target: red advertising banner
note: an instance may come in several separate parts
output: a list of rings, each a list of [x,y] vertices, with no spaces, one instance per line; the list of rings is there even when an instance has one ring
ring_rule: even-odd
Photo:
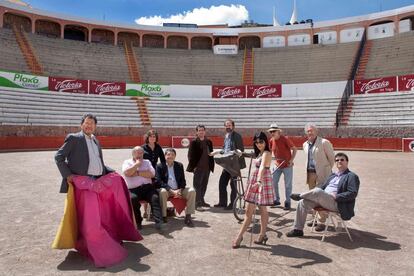
[[[247,98],[277,98],[282,96],[282,85],[280,84],[273,84],[271,85],[247,85]]]
[[[213,85],[212,88],[212,98],[246,98],[246,87],[244,86],[221,86]]]
[[[402,151],[405,152],[414,152],[414,138],[402,138],[402,144],[403,146]]]
[[[398,81],[399,91],[414,91],[414,73],[413,75],[409,75],[401,76],[398,77]]]
[[[89,90],[89,94],[110,95],[125,96],[126,92],[126,83],[117,82],[113,82],[95,81],[91,80],[90,83]]]
[[[88,80],[81,80],[68,78],[54,77],[49,77],[48,83],[48,87],[49,91],[67,92],[76,93],[87,94],[88,92]]]
[[[354,93],[356,94],[360,94],[377,93],[392,92],[397,91],[397,77],[382,77],[384,78],[379,78],[364,80],[354,80]]]

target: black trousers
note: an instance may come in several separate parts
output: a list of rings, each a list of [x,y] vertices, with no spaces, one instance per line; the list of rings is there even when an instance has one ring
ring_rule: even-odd
[[[196,201],[196,206],[206,201],[204,199],[207,188],[210,172],[209,170],[200,170],[196,169],[194,172],[193,181],[193,186],[196,191],[196,198],[195,203]]]
[[[135,217],[138,224],[141,224],[143,219],[140,210],[141,204],[139,202],[143,200],[149,202],[151,207],[155,222],[157,223],[161,222],[161,210],[159,196],[158,192],[152,184],[146,184],[135,188],[129,189]]]
[[[223,170],[219,180],[219,202],[218,204],[222,206],[227,206],[228,199],[227,192],[227,186],[230,180],[231,193],[230,196],[230,205],[232,205],[236,198],[237,194],[236,178],[232,178],[230,174],[225,170]]]

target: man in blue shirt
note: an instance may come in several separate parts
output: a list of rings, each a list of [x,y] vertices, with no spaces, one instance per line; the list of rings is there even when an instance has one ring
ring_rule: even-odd
[[[335,156],[335,163],[338,171],[330,175],[321,188],[317,187],[307,192],[300,194],[292,194],[291,197],[294,200],[299,201],[294,222],[294,229],[286,234],[289,237],[296,237],[303,236],[303,230],[307,215],[314,207],[320,206],[326,209],[338,212],[343,220],[350,220],[354,215],[354,209],[355,201],[358,191],[360,182],[359,177],[348,169],[348,156],[344,153],[337,153]]]

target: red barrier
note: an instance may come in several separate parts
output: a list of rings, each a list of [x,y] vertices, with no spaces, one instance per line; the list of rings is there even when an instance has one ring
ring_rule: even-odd
[[[402,151],[403,147],[403,140],[400,138],[326,138],[331,141],[336,151],[337,150],[364,150],[387,151]],[[6,151],[9,150],[28,150],[51,149],[58,149],[63,143],[65,137],[23,137],[7,136],[5,137],[0,137],[0,150]],[[98,138],[104,148],[131,148],[138,145],[142,145],[144,141],[143,137],[137,136],[98,136]],[[298,149],[302,149],[302,145],[306,138],[299,136],[288,136],[290,138]],[[159,137],[159,142],[162,147],[172,147],[172,141],[171,136]],[[208,138],[212,140],[214,148],[221,148],[223,145],[223,136],[215,136]],[[244,137],[243,141],[246,148],[252,148],[252,137]],[[414,147],[414,142],[410,143],[408,139],[404,139],[404,148]]]

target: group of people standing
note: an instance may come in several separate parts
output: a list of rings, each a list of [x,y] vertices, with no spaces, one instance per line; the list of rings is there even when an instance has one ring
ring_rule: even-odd
[[[177,152],[172,148],[168,148],[164,151],[158,143],[158,134],[154,129],[145,133],[145,144],[132,148],[132,157],[124,161],[122,168],[123,177],[104,164],[101,147],[94,134],[98,119],[92,114],[85,114],[81,122],[81,131],[67,136],[64,143],[55,156],[56,163],[62,175],[61,193],[75,189],[77,218],[79,227],[74,247],[82,254],[90,258],[96,266],[110,266],[126,258],[126,251],[122,247],[122,240],[139,241],[142,237],[134,226],[134,216],[138,230],[142,227],[141,203],[144,201],[150,204],[156,228],[160,230],[167,221],[167,200],[171,200],[174,204],[184,199],[186,207],[184,223],[190,227],[194,226],[191,216],[195,211],[210,207],[205,198],[210,172],[214,172],[213,143],[206,136],[206,128],[202,125],[196,125],[196,138],[189,144],[187,172],[193,172],[193,187],[187,187],[183,164],[175,160]],[[292,194],[293,167],[297,149],[289,138],[283,135],[281,129],[274,123],[268,129],[270,140],[264,132],[256,133],[253,139],[254,155],[254,169],[250,177],[245,195],[247,203],[245,220],[231,247],[238,248],[249,225],[256,206],[260,207],[261,225],[259,237],[255,242],[259,244],[267,243],[268,238],[266,234],[268,218],[267,206],[281,205],[278,185],[282,173],[285,181],[285,195],[284,210],[291,210],[291,199],[305,202],[296,210],[302,212],[296,216],[295,227],[287,236],[303,236],[303,218],[311,205],[306,200],[318,201],[321,192],[300,195]],[[342,161],[349,158],[336,158],[332,145],[329,141],[318,136],[316,125],[308,124],[305,129],[308,139],[302,146],[307,156],[307,181],[310,190],[316,187],[325,187],[343,203],[336,205],[329,200],[329,208],[345,212],[348,219],[353,216],[353,205],[359,185],[358,177],[349,171]],[[237,193],[236,180],[223,168],[219,182],[219,201],[214,207],[232,209]],[[243,137],[235,131],[235,122],[227,119],[224,124],[225,134],[222,153],[233,151],[244,152]],[[341,174],[330,178],[332,166],[336,161],[341,163]],[[90,241],[98,234],[107,241],[98,245]],[[238,158],[240,169],[247,167],[244,156]],[[273,161],[277,169],[273,174],[270,168]],[[343,174],[350,175],[346,179],[346,188],[343,183]],[[230,202],[227,193],[229,182],[231,187]],[[105,252],[115,252],[109,258]],[[348,185],[349,180],[353,181],[353,185]],[[320,226],[325,221],[321,217]],[[118,211],[116,217],[113,209]],[[326,200],[320,204],[325,205]]]

